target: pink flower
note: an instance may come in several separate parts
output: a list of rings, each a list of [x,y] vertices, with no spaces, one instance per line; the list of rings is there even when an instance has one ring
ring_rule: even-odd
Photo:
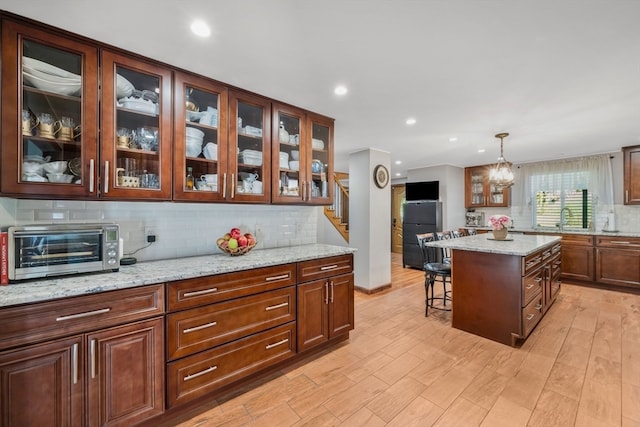
[[[509,216],[503,215],[492,215],[489,219],[488,225],[491,226],[493,230],[499,230],[505,228],[506,228],[511,225],[511,219]]]

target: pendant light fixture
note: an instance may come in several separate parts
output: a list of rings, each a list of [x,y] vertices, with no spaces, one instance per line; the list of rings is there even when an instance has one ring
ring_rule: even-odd
[[[499,133],[494,136],[500,139],[500,156],[497,163],[490,169],[489,181],[497,190],[501,190],[509,188],[514,184],[514,174],[511,168],[511,163],[506,161],[503,155],[503,138],[509,136],[509,133]]]

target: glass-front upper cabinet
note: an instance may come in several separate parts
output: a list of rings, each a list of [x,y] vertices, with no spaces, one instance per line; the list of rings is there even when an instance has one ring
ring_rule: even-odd
[[[171,70],[127,56],[108,51],[102,51],[101,168],[101,178],[100,189],[102,197],[110,198],[143,200],[147,199],[164,200],[171,200],[171,174],[172,170],[171,157]]]
[[[331,204],[333,197],[333,160],[332,156],[333,150],[333,134],[334,124],[333,120],[316,114],[309,113],[307,126],[311,131],[310,149],[305,151],[309,154],[305,162],[307,166],[306,170],[307,202],[313,204]]]
[[[509,189],[499,190],[489,182],[489,176],[491,165],[483,165],[465,168],[465,208],[484,207],[505,207],[509,206]]]
[[[96,48],[72,39],[7,20],[2,21],[2,157],[1,192],[19,195],[68,196],[86,196],[97,193],[97,173],[95,169],[97,158],[98,66],[98,53]]]
[[[296,108],[274,103],[272,118],[272,180],[272,202],[279,203],[291,203],[300,204],[307,199],[305,182],[306,178],[305,172],[307,168],[308,148],[305,143],[307,138],[306,117],[305,112]]]
[[[206,78],[176,71],[174,90],[174,112],[175,116],[174,135],[174,199],[189,201],[213,201],[224,200],[229,191],[227,181],[231,178],[227,171],[227,110],[227,87]]]
[[[229,112],[230,117],[229,134],[229,167],[231,191],[226,200],[238,202],[266,203],[270,202],[271,188],[271,165],[269,161],[271,157],[271,101],[268,99],[238,91],[231,90],[229,94]]]

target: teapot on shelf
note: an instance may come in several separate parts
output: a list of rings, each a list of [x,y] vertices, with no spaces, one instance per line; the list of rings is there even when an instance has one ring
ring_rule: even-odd
[[[289,134],[285,128],[283,122],[280,122],[279,131],[279,139],[280,143],[289,143]]]

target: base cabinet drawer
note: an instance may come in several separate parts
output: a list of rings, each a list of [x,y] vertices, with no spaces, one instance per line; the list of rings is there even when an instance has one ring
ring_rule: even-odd
[[[295,320],[296,316],[296,286],[291,286],[286,288],[192,309],[167,315],[167,334],[168,360],[172,360],[231,341],[235,339]]]
[[[295,355],[296,344],[295,321],[291,323],[274,328],[170,363],[167,366],[168,404],[172,407],[199,397]]]
[[[522,320],[523,332],[522,336],[526,337],[533,329],[540,320],[541,320],[543,312],[543,297],[541,293],[540,295],[531,301],[526,307],[522,309]]]

